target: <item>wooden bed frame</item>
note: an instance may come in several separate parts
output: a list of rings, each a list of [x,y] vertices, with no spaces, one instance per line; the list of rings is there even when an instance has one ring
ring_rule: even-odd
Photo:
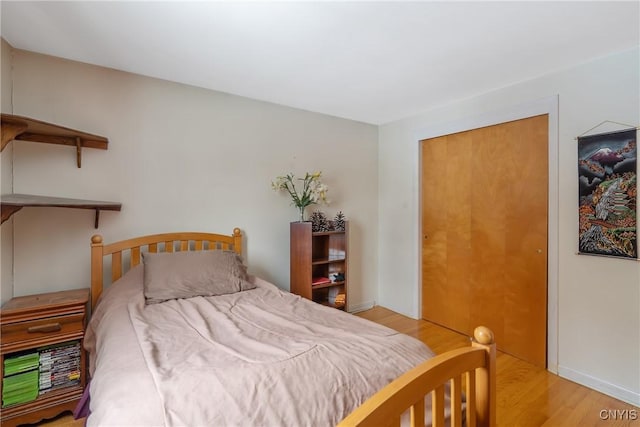
[[[401,415],[410,409],[410,427],[424,427],[425,407],[425,397],[431,392],[432,412],[432,427],[443,427],[447,425],[458,427],[464,425],[468,427],[492,427],[496,425],[495,411],[496,405],[496,347],[492,331],[485,327],[480,326],[475,329],[471,347],[457,349],[435,356],[402,375],[375,394],[344,419],[336,427],[355,427],[400,426]],[[451,421],[445,424],[445,386],[448,382],[450,385]],[[465,421],[463,424],[463,414],[460,410],[464,392],[466,402]]]
[[[445,426],[445,384],[450,383],[451,417],[450,426],[459,427],[463,425],[463,412],[452,408],[461,408],[464,393],[466,401],[465,426],[495,427],[496,387],[496,349],[493,334],[488,328],[480,326],[474,332],[474,339],[471,346],[446,352],[428,360],[402,375],[370,398],[341,422],[337,427],[399,426],[401,414],[410,409],[412,427],[424,427],[425,396],[432,393],[432,427]],[[236,227],[231,235],[193,232],[166,233],[139,237],[104,245],[102,236],[94,235],[91,239],[91,308],[95,308],[104,286],[103,275],[105,270],[104,257],[111,255],[111,282],[120,278],[127,269],[122,260],[130,259],[129,269],[141,263],[141,252],[146,250],[153,253],[195,250],[232,250],[242,255],[242,232]]]

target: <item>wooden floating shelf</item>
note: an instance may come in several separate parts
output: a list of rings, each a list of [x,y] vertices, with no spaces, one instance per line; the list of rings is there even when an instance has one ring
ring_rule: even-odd
[[[95,210],[95,228],[98,228],[99,222],[99,214],[101,210],[117,211],[121,210],[122,204],[117,202],[99,201],[66,198],[19,194],[9,194],[0,196],[1,208],[1,221],[3,223],[15,213],[24,207],[52,207],[73,208]]]
[[[51,144],[66,145],[76,147],[77,157],[77,167],[81,168],[81,158],[82,148],[108,149],[108,138],[87,133],[53,124],[21,116],[17,116],[8,114],[1,114],[1,147],[0,151],[4,149],[9,142],[13,140],[18,140]]]

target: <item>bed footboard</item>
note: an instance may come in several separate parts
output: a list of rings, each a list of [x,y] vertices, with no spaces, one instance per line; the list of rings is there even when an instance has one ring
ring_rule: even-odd
[[[495,377],[496,349],[493,334],[488,328],[480,326],[475,329],[471,347],[453,350],[434,357],[424,362],[396,379],[366,401],[349,415],[342,420],[338,427],[399,426],[401,417],[405,411],[410,410],[412,427],[425,427],[425,397],[431,392],[432,410],[432,427],[445,426],[445,384],[450,383],[451,403],[451,426],[459,427],[463,425],[462,394],[466,395],[466,426],[495,427],[496,386]]]

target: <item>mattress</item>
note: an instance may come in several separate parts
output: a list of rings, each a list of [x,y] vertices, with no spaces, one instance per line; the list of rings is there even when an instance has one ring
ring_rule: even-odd
[[[88,426],[333,426],[373,394],[404,372],[433,356],[433,352],[420,341],[383,326],[338,310],[320,305],[279,289],[272,284],[255,277],[250,278],[257,288],[225,295],[170,300],[159,304],[146,305],[143,293],[143,268],[138,265],[104,291],[88,325],[85,342],[90,364],[90,414],[87,420]]]

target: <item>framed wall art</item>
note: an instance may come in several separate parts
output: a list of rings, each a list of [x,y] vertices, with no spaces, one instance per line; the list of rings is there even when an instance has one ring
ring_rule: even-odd
[[[578,137],[579,205],[579,253],[638,259],[637,230],[637,128]]]

